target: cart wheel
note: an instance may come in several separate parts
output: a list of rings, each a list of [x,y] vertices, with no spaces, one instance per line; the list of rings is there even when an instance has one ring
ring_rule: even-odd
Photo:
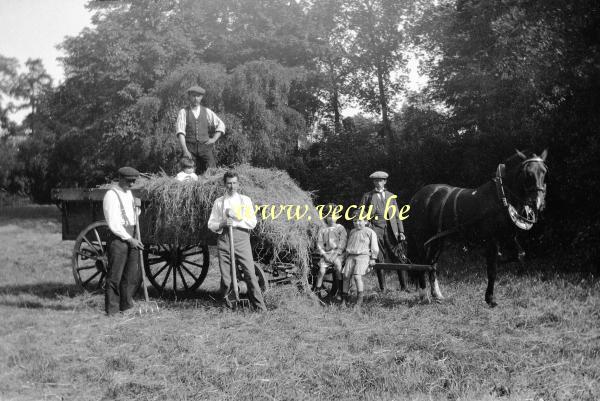
[[[76,283],[86,291],[93,292],[102,291],[104,288],[108,264],[108,241],[110,237],[110,232],[108,225],[105,221],[99,221],[91,224],[81,231],[75,242],[72,258],[72,270]]]
[[[255,262],[255,274],[257,278],[258,282],[260,288],[263,293],[269,289],[270,285],[267,274],[259,262]],[[237,276],[238,282],[244,282],[244,276],[242,268],[237,264]]]
[[[206,243],[197,245],[181,246],[173,244],[147,245],[144,254],[144,266],[146,274],[150,282],[156,289],[162,293],[172,291],[177,294],[181,294],[194,291],[201,285],[207,275],[209,264],[209,249]]]
[[[257,277],[261,290],[263,293],[268,290],[270,286],[267,274],[265,272],[262,267],[259,263],[255,263],[255,273]]]

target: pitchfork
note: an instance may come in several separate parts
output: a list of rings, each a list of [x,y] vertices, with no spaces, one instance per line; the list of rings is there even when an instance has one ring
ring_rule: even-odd
[[[143,250],[139,248],[139,264],[138,264],[142,278],[142,286],[145,299],[145,302],[138,302],[136,306],[140,315],[154,313],[159,313],[159,307],[156,301],[150,301],[149,298],[147,288],[147,279],[144,270],[144,265]],[[141,241],[140,229],[139,222],[139,218],[137,213],[139,209],[140,211],[141,201],[137,198],[135,198],[135,207],[134,209],[136,225],[136,240]]]
[[[235,260],[235,253],[233,235],[233,225],[228,225],[229,234],[230,252],[230,261],[231,273],[232,285],[234,292],[235,298],[234,309],[238,309],[239,306],[243,309],[250,309],[250,304],[248,299],[240,299],[239,295],[239,291],[237,277],[237,270]]]

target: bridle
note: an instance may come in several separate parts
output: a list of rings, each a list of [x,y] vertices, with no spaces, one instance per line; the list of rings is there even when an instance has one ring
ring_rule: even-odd
[[[523,174],[522,173],[527,165],[536,162],[541,164],[547,174],[548,168],[545,162],[545,160],[540,157],[536,156],[525,160],[520,164],[521,168],[519,170],[519,174]],[[526,192],[530,193],[535,192],[537,193],[542,192],[545,196],[546,190],[545,184],[542,186],[538,185],[536,181],[536,186],[529,188],[524,188]]]
[[[537,222],[537,216],[535,211],[528,205],[526,200],[517,195],[514,191],[504,185],[503,179],[506,177],[506,166],[503,164],[499,164],[496,170],[496,174],[492,181],[495,183],[498,196],[503,207],[507,209],[509,216],[515,225],[521,229],[528,230]],[[535,163],[541,163],[547,173],[548,168],[545,162],[541,157],[536,156],[523,160],[520,164],[520,168],[518,174],[522,174],[528,164]],[[539,197],[540,192],[545,199],[546,189],[546,185],[540,185],[536,182],[536,186],[529,188],[524,188],[526,193],[536,193]],[[507,191],[517,202],[521,203],[525,216],[521,215],[514,206],[510,203],[506,195]]]

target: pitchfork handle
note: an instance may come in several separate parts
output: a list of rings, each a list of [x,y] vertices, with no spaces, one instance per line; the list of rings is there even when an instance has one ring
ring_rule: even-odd
[[[138,264],[142,278],[142,286],[145,299],[146,302],[149,302],[149,298],[147,289],[147,285],[146,281],[147,279],[144,272],[144,268],[143,251],[142,249],[138,249],[139,255],[139,262]],[[140,230],[139,225],[139,218],[137,214],[138,209],[137,204],[134,208],[135,219],[136,225],[136,239],[141,242]]]
[[[232,285],[234,292],[236,302],[239,303],[240,300],[239,295],[239,290],[238,286],[235,259],[234,241],[233,236],[233,226],[229,224],[228,229],[229,234],[230,254],[230,263],[231,273]]]

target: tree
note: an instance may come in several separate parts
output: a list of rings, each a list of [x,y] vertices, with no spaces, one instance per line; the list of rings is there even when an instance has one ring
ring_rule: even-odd
[[[44,67],[41,59],[28,59],[25,64],[28,70],[18,76],[17,81],[11,91],[11,95],[20,98],[27,99],[28,103],[17,107],[20,109],[27,108],[31,108],[31,121],[30,126],[33,134],[38,101],[44,94],[52,88],[52,80],[50,76],[46,71]]]
[[[600,44],[600,16],[595,2],[588,0],[572,2],[564,0],[536,1],[478,1],[465,0],[440,2],[431,6],[415,35],[431,55],[428,72],[430,77],[429,93],[431,101],[442,102],[449,110],[449,135],[464,160],[474,159],[482,178],[493,169],[496,162],[514,151],[514,147],[539,149],[549,147],[551,170],[549,177],[547,239],[554,241],[553,250],[577,243],[580,252],[596,247],[600,237],[600,225],[591,223],[599,218],[595,203],[599,196],[600,148],[597,138],[597,127],[600,122]],[[467,165],[459,170],[467,171]]]
[[[4,102],[4,97],[10,94],[16,84],[18,73],[18,68],[19,64],[17,59],[13,58],[10,58],[0,55],[0,102]],[[10,101],[7,105],[0,104],[0,129],[7,129],[9,126],[8,113],[11,112],[14,106]]]
[[[407,44],[405,42],[404,25],[412,6],[410,1],[384,0],[346,1],[343,6],[347,21],[348,53],[352,55],[353,75],[352,86],[353,92],[367,110],[380,113],[383,127],[382,133],[388,139],[388,143],[393,143],[394,137],[391,129],[390,112],[390,105],[393,98],[402,87],[402,77],[394,77],[393,74],[403,70],[407,62],[402,52]]]

